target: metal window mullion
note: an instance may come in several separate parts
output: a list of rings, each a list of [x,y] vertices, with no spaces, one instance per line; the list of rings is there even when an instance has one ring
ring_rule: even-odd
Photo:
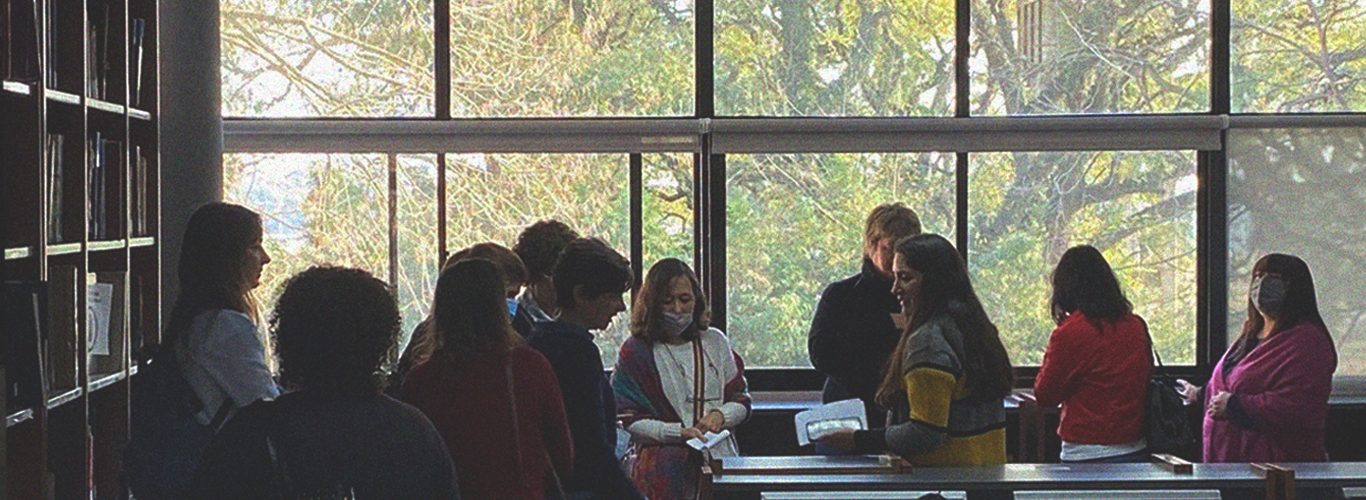
[[[695,92],[694,115],[698,118],[710,118],[715,116],[714,25],[715,18],[713,0],[694,0]]]
[[[1228,174],[1228,155],[1226,151],[1203,152],[1197,168],[1201,186],[1197,200],[1197,231],[1198,263],[1197,316],[1198,320],[1197,353],[1197,364],[1203,373],[1207,373],[1222,355],[1228,344],[1228,276],[1229,252],[1227,182]],[[1229,143],[1225,131],[1225,144]]]
[[[1210,108],[1211,114],[1220,115],[1226,115],[1230,113],[1231,107],[1231,0],[1211,0],[1211,7],[1210,38],[1211,42],[1210,53],[1211,72],[1210,81]]]
[[[437,119],[450,119],[452,115],[451,102],[452,87],[451,82],[451,23],[450,0],[434,0],[434,80],[434,85]]]
[[[706,167],[707,174],[705,180],[708,184],[707,211],[707,229],[704,242],[707,248],[707,256],[709,260],[709,297],[711,301],[712,325],[726,331],[728,319],[726,315],[727,288],[726,269],[727,262],[726,247],[727,243],[726,232],[726,155],[708,155],[710,159]]]
[[[629,209],[630,259],[632,263],[634,278],[632,290],[632,302],[634,302],[635,293],[639,290],[645,266],[643,259],[643,155],[639,153],[631,153],[629,157]]]
[[[969,67],[971,23],[971,0],[955,0],[955,54],[954,58],[955,82],[955,117],[970,117],[970,71]]]
[[[959,252],[965,263],[969,262],[968,250],[970,242],[969,233],[970,226],[969,221],[969,153],[961,152],[955,154],[956,212],[955,222],[956,232],[956,243]]]
[[[1196,364],[1202,373],[1208,372],[1222,355],[1227,344],[1228,250],[1228,211],[1227,192],[1228,170],[1228,133],[1226,129],[1220,132],[1221,149],[1202,153],[1198,156],[1197,175],[1201,182],[1197,198],[1197,303]],[[1231,111],[1231,0],[1211,0],[1210,38],[1211,42],[1211,77],[1210,114],[1227,116]]]
[[[447,174],[447,153],[437,153],[437,179],[435,203],[437,212],[437,231],[438,265],[444,262],[448,255],[447,240],[447,208],[446,204]]]
[[[391,153],[387,155],[388,165],[387,183],[388,187],[387,195],[388,219],[388,245],[389,249],[388,256],[388,282],[396,291],[398,287],[398,263],[399,259],[398,230],[398,218],[397,214],[398,206],[397,155]]]

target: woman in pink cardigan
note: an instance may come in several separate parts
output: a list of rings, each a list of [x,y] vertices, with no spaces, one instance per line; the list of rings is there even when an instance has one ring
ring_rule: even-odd
[[[1300,462],[1327,461],[1325,431],[1329,395],[1337,360],[1334,344],[1318,311],[1312,276],[1306,263],[1297,257],[1271,253],[1260,259],[1254,267],[1248,299],[1248,315],[1239,337],[1216,366],[1207,385],[1201,390],[1186,384],[1188,399],[1204,401],[1206,410],[1203,426],[1204,462]]]

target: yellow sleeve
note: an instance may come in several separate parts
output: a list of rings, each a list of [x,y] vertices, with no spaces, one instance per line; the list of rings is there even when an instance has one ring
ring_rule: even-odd
[[[941,429],[947,428],[952,398],[957,381],[951,373],[932,367],[917,367],[908,371],[903,377],[909,404],[909,419]]]

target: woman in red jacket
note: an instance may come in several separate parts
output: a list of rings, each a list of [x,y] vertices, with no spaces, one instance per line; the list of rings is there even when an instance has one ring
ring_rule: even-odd
[[[546,498],[546,492],[556,493],[558,478],[568,477],[572,470],[572,444],[558,382],[546,358],[526,344],[510,324],[503,279],[494,264],[478,258],[463,260],[444,270],[438,279],[433,308],[433,334],[425,337],[430,358],[411,368],[400,389],[401,399],[417,407],[429,418],[449,448],[457,473],[461,495],[463,499],[516,500],[537,500]]]
[[[1058,433],[1062,440],[1061,459],[1065,462],[1132,462],[1145,460],[1144,403],[1152,362],[1151,348],[1144,321],[1132,312],[1132,306],[1123,294],[1112,270],[1099,251],[1083,244],[1064,253],[1052,276],[1051,315],[1058,325],[1051,335],[1035,385],[1035,395],[1040,407],[1063,406]]]

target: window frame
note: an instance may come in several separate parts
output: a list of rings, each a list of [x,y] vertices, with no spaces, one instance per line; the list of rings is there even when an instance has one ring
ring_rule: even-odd
[[[298,120],[223,118],[224,153],[331,153],[438,154],[438,168],[444,168],[446,153],[624,153],[630,157],[630,258],[639,263],[642,254],[641,193],[642,155],[649,152],[693,154],[695,263],[711,302],[714,324],[726,328],[726,155],[731,153],[952,152],[957,154],[957,246],[968,257],[968,153],[984,151],[1197,150],[1197,243],[1196,364],[1167,367],[1175,375],[1203,380],[1226,349],[1228,282],[1228,164],[1227,133],[1229,129],[1316,128],[1366,128],[1366,112],[1275,114],[1230,113],[1230,0],[1211,0],[1210,39],[1210,102],[1208,112],[1128,115],[971,116],[968,62],[971,0],[956,0],[955,116],[935,118],[755,118],[715,116],[714,0],[695,0],[695,114],[691,117],[655,118],[576,118],[452,119],[450,113],[449,0],[434,0],[436,115],[429,119],[346,119],[324,118]],[[812,369],[755,368],[749,372],[753,390],[819,390],[822,377]],[[1366,394],[1366,377],[1340,377],[1336,384],[1338,393]],[[445,207],[437,204],[441,258],[446,255]],[[1030,385],[1038,367],[1018,367],[1020,386]],[[444,174],[438,182],[438,200],[445,200]]]

